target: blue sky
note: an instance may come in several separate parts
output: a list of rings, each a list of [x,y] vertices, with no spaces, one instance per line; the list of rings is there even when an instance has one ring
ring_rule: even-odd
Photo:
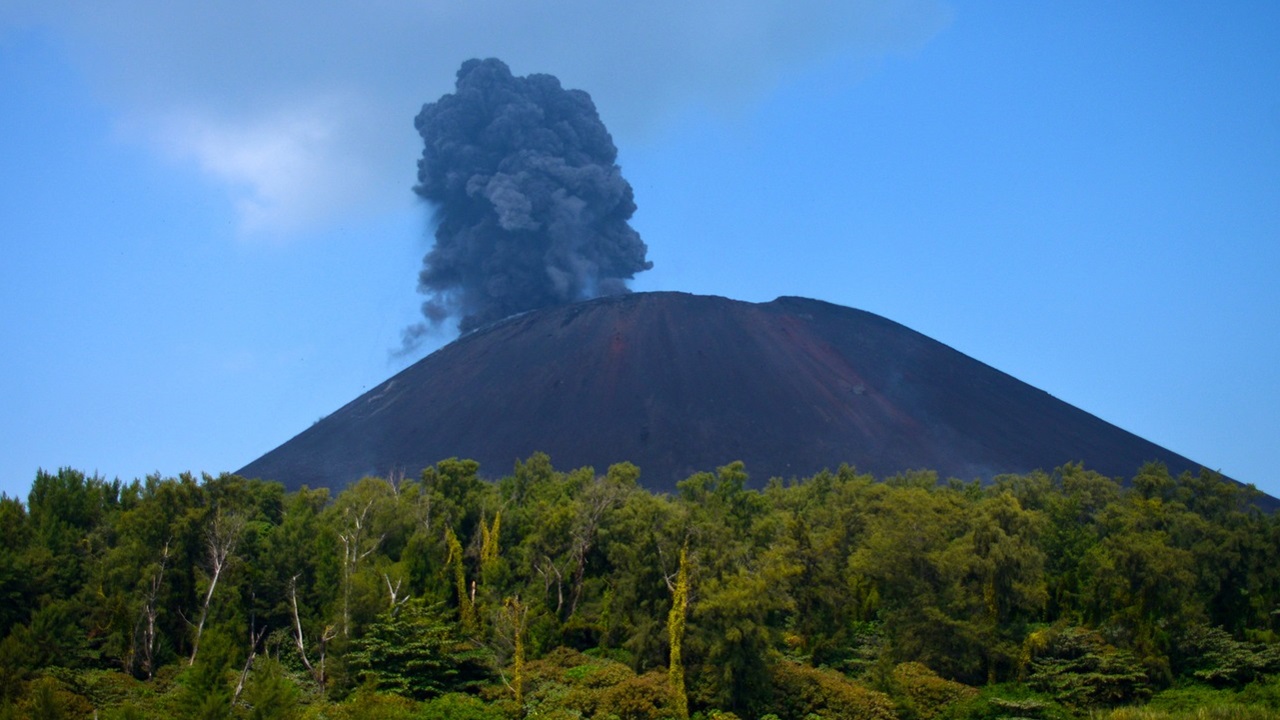
[[[144,474],[235,470],[405,366],[390,354],[417,312],[416,274],[428,245],[427,210],[414,202],[417,109],[451,89],[453,72],[466,57],[499,56],[518,74],[549,72],[593,95],[640,205],[632,222],[648,244],[654,268],[632,284],[636,290],[680,290],[758,301],[800,294],[883,314],[1135,433],[1277,495],[1276,449],[1280,435],[1280,31],[1280,5],[1269,3],[774,2],[650,2],[640,11],[581,0],[547,6],[503,0],[390,3],[316,11],[315,3],[199,3],[134,0],[111,4],[16,0],[0,8],[0,238],[6,259],[0,266],[0,491],[24,497],[37,468],[73,467],[127,480]]]

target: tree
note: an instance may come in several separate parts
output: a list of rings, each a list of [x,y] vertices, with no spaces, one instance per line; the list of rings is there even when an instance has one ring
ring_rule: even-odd
[[[198,661],[189,665],[181,676],[183,707],[186,717],[196,720],[222,720],[230,715],[232,708],[232,691],[227,680],[227,674],[235,663],[235,653],[231,641],[216,630],[209,634],[206,651]]]
[[[330,510],[330,519],[340,543],[341,555],[341,631],[344,638],[352,636],[352,611],[358,580],[358,573],[363,569],[366,559],[380,548],[387,537],[386,516],[392,514],[396,501],[396,488],[386,481],[378,478],[366,477],[344,492]],[[379,595],[378,588],[380,577],[361,583],[364,598]],[[361,606],[372,604],[366,601]]]
[[[278,660],[267,658],[256,663],[243,698],[243,703],[249,707],[248,720],[293,720],[302,716],[298,688],[290,679]]]
[[[1141,665],[1131,652],[1110,646],[1097,632],[1077,626],[1054,626],[1030,635],[1027,639],[1024,660],[1028,686],[1051,695],[1060,702],[1081,708],[1115,705],[1148,698],[1150,694],[1149,680]]]
[[[617,510],[607,517],[600,530],[600,547],[607,569],[607,612],[601,620],[602,630],[601,645],[628,653],[634,670],[640,671],[669,665],[669,635],[667,627],[672,598],[671,581],[678,571],[678,560],[684,537],[675,507],[669,498],[655,496],[642,490],[629,493]]]
[[[30,598],[33,580],[27,552],[32,536],[31,527],[25,507],[17,500],[0,493],[0,638],[6,637],[15,624],[26,621],[34,598]]]
[[[699,581],[699,598],[691,607],[693,634],[688,646],[696,668],[699,700],[715,707],[732,709],[736,712],[763,712],[770,692],[768,668],[775,635],[769,621],[772,615],[785,613],[793,608],[788,597],[776,591],[786,580],[776,575],[778,568],[761,568],[755,571],[744,568],[731,575]]]
[[[219,509],[214,512],[206,531],[205,543],[208,578],[206,590],[198,619],[194,626],[194,637],[188,664],[194,665],[199,648],[201,638],[215,591],[219,581],[225,572],[243,532],[245,524],[244,516]]]
[[[974,652],[976,638],[968,637],[951,614],[966,571],[963,554],[947,548],[967,530],[966,501],[962,494],[942,488],[908,484],[882,487],[869,501],[866,538],[849,558],[849,584],[853,596],[865,598],[864,618],[883,621],[895,659],[920,661],[951,677],[982,675],[981,656]]]
[[[1167,679],[1170,671],[1168,656],[1178,632],[1203,618],[1203,606],[1195,592],[1196,578],[1193,554],[1173,541],[1170,532],[1179,520],[1180,511],[1156,498],[1147,499],[1135,492],[1106,508],[1100,520],[1100,539],[1083,557],[1080,568],[1086,590],[1082,598],[1083,617],[1094,627],[1108,627],[1109,639],[1133,649],[1153,675]]]
[[[1025,629],[1045,604],[1047,596],[1043,572],[1044,555],[1037,545],[1042,518],[1038,512],[1024,510],[1010,491],[998,491],[984,499],[972,511],[968,532],[949,546],[947,553],[949,562],[965,568],[959,587],[946,610],[966,631],[965,636],[974,638],[976,652],[983,656],[987,683],[1010,677],[1014,671]]]
[[[159,602],[164,581],[164,574],[170,558],[169,542],[166,542],[162,548],[158,560],[149,567],[146,573],[148,577],[144,591],[140,616],[138,621],[139,631],[135,634],[140,636],[140,647],[137,653],[141,668],[148,679],[154,676],[155,665],[155,650],[157,639],[157,620],[161,609]]]
[[[464,630],[474,634],[479,628],[475,609],[474,598],[468,593],[462,547],[452,528],[446,527],[445,534],[446,544],[449,550],[449,555],[446,561],[446,566],[452,567],[457,597],[459,617]]]
[[[512,675],[511,684],[515,701],[517,707],[523,707],[526,672],[525,630],[527,610],[517,597],[504,599],[503,613],[506,624],[510,626],[512,648],[511,649]]]
[[[687,697],[685,685],[685,673],[682,652],[688,606],[689,584],[687,550],[681,549],[679,567],[673,588],[672,606],[668,616],[668,629],[670,653],[668,676],[672,695],[675,699],[681,717],[687,716]]]
[[[358,672],[375,681],[380,689],[421,700],[447,692],[468,690],[490,677],[492,664],[488,654],[461,637],[454,625],[448,621],[441,605],[427,605],[418,597],[383,613],[367,628],[364,636],[356,641],[347,659]]]

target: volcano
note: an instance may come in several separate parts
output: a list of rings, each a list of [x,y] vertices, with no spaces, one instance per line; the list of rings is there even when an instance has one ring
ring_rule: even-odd
[[[690,475],[741,459],[756,486],[771,477],[802,477],[846,463],[882,478],[910,469],[934,469],[941,477],[988,480],[997,474],[1049,470],[1072,461],[1112,477],[1131,477],[1146,461],[1162,461],[1174,475],[1201,465],[1113,425],[930,338],[877,315],[811,299],[790,296],[759,304],[670,291],[614,296],[524,313],[473,331],[419,361],[238,471],[240,475],[281,481],[284,485],[340,488],[365,475],[415,474],[446,457],[474,458],[488,478],[510,473],[515,461],[543,451],[562,469],[592,466],[600,473],[612,463],[629,460],[640,468],[642,485],[663,492]]]

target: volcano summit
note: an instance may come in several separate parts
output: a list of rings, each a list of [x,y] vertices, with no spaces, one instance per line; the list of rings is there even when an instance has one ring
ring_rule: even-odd
[[[561,469],[589,465],[601,472],[610,464],[628,460],[641,468],[641,482],[652,490],[668,490],[688,475],[741,459],[757,483],[772,476],[801,477],[846,463],[881,477],[919,468],[966,480],[1052,468],[1074,460],[1109,476],[1130,477],[1146,461],[1161,461],[1175,474],[1201,465],[1104,421],[906,327],[873,314],[810,299],[787,297],[759,304],[671,291],[614,296],[524,313],[475,330],[411,366],[238,471],[241,475],[281,481],[286,485],[340,488],[364,475],[417,474],[422,468],[449,457],[472,458],[491,477],[508,473],[515,462],[541,450]]]

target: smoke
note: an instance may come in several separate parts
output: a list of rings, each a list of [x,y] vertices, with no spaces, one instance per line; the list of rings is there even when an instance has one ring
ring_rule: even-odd
[[[616,163],[617,151],[587,92],[563,89],[556,77],[540,73],[516,78],[502,61],[472,59],[457,72],[456,91],[424,106],[414,123],[425,144],[414,190],[434,209],[435,241],[419,275],[419,291],[428,296],[423,306],[424,321],[404,330],[405,351],[411,350],[424,335],[454,316],[462,333],[523,311],[605,295],[629,292],[626,282],[653,265],[646,258],[647,248],[628,221],[636,209],[631,188]]]

